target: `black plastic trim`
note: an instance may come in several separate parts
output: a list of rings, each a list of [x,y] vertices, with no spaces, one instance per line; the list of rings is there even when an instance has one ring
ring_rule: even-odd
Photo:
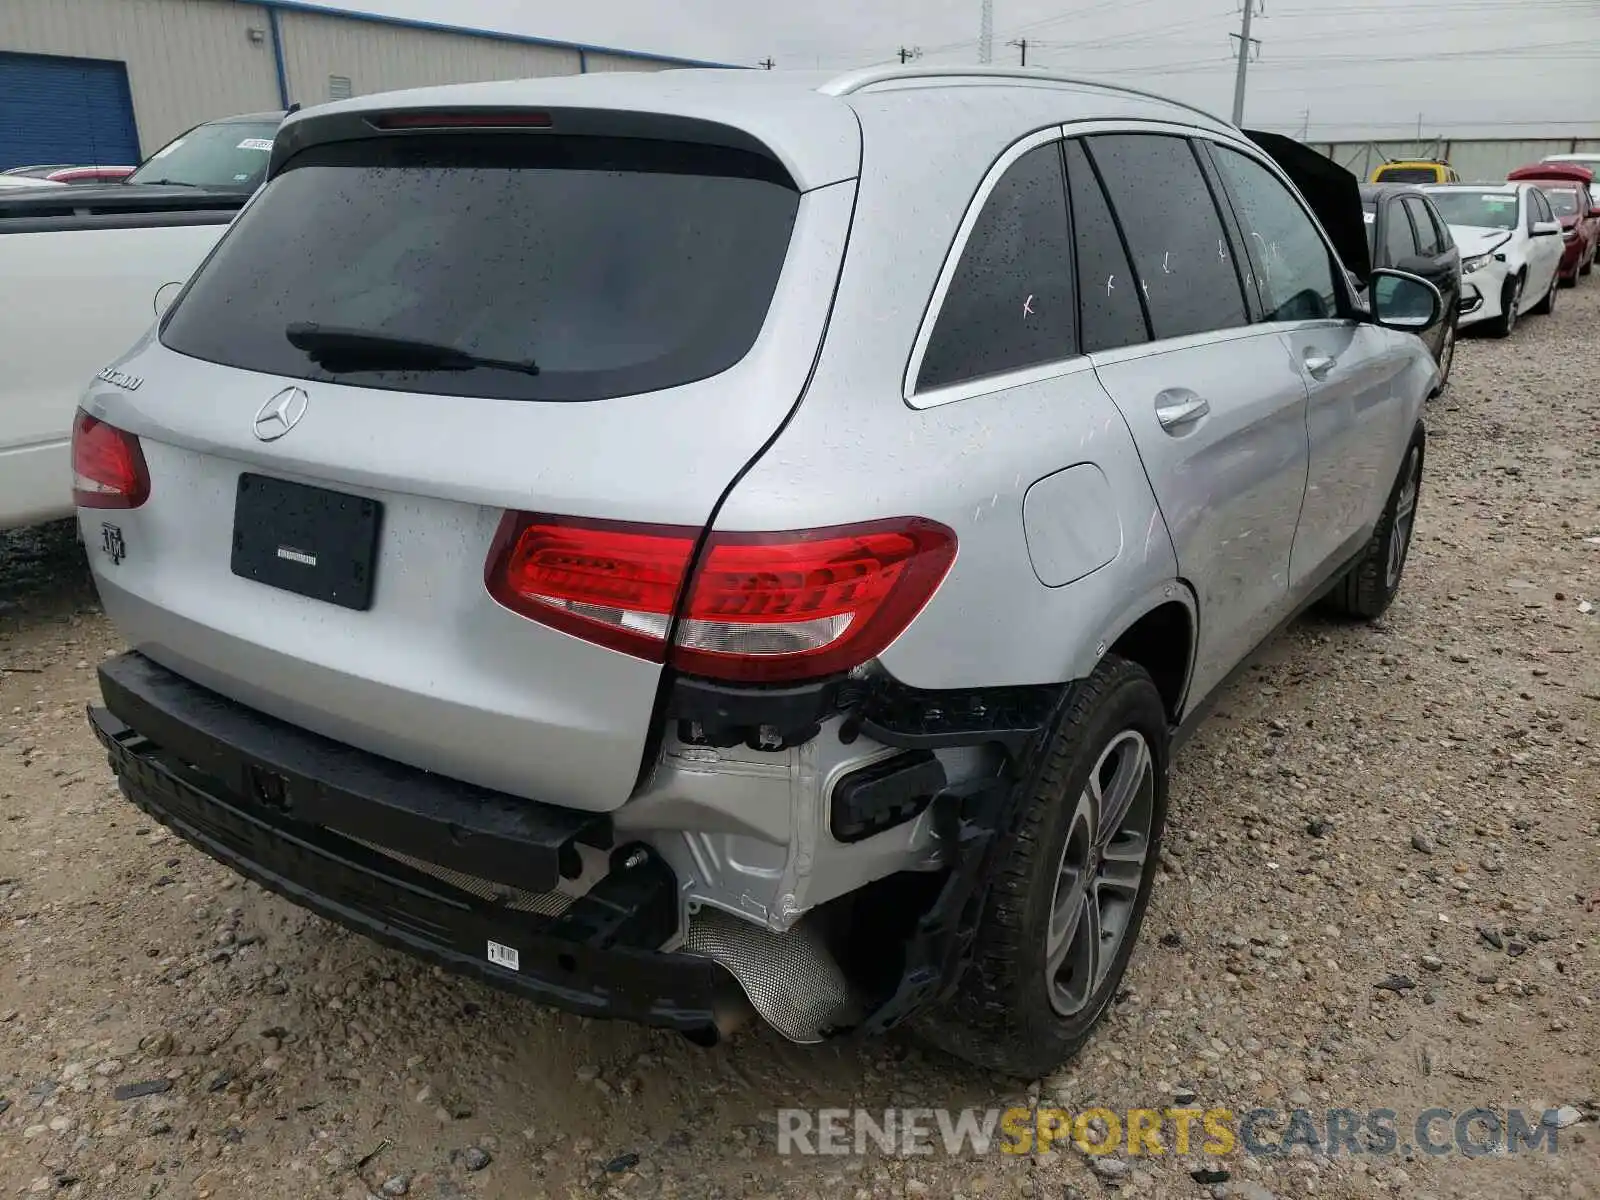
[[[707,1038],[722,1018],[745,1004],[734,978],[708,957],[660,951],[636,941],[659,933],[661,913],[676,914],[676,885],[670,869],[654,858],[621,865],[561,918],[541,917],[500,907],[456,889],[324,829],[299,824],[262,807],[225,794],[211,781],[170,760],[157,745],[103,708],[89,708],[91,727],[104,747],[126,797],[199,850],[273,892],[357,932],[452,970],[579,1015],[625,1019]],[[488,941],[518,950],[517,970],[487,961]]]
[[[609,816],[543,804],[451,780],[358,750],[257,712],[192,683],[133,651],[105,661],[97,672],[107,707],[117,718],[177,758],[217,781],[227,795],[260,800],[300,825],[330,827],[472,875],[534,891],[551,891],[560,880],[563,851],[577,841],[608,850],[613,832]]]
[[[847,774],[834,787],[830,804],[830,831],[835,839],[846,844],[862,840],[919,816],[946,787],[947,776],[941,761],[929,750],[911,750],[869,764]]]

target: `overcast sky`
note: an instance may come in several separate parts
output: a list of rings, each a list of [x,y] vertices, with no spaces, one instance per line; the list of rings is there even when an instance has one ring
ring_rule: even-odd
[[[1415,136],[1419,116],[1424,136],[1600,136],[1600,0],[1255,0],[1259,57],[1250,67],[1245,121],[1310,138]],[[337,7],[740,64],[773,58],[779,67],[844,68],[897,59],[899,48],[920,49],[927,62],[978,62],[980,0],[584,0],[325,0]],[[1011,41],[1028,39],[1028,63],[1145,86],[1228,115],[1235,77],[1230,32],[1238,32],[1242,0],[994,0],[994,60],[1016,63],[1021,51]]]

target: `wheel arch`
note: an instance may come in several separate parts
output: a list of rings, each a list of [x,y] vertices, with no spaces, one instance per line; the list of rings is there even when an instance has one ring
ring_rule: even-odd
[[[1193,591],[1185,581],[1175,580],[1165,585],[1138,605],[1130,606],[1115,630],[1102,640],[1103,651],[1100,657],[1114,655],[1142,666],[1155,682],[1170,721],[1176,724],[1182,714],[1194,666],[1198,629],[1198,613]]]

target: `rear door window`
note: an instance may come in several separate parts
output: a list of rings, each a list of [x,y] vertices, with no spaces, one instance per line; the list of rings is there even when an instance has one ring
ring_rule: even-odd
[[[995,184],[971,230],[947,290],[923,358],[917,380],[918,390],[949,385],[1065,359],[1076,354],[1071,248],[1059,143],[1052,142],[1024,153]]]
[[[175,352],[252,371],[392,390],[524,400],[584,401],[659,390],[706,378],[732,367],[749,351],[763,325],[789,245],[800,197],[778,166],[759,154],[674,143],[551,135],[524,138],[423,135],[316,146],[294,159],[240,216],[165,323],[160,339]],[[355,354],[341,362],[290,343],[288,329],[304,323],[449,350],[455,362]]]
[[[1188,141],[1176,136],[1145,134],[1112,134],[1087,137],[1087,146],[1129,244],[1155,337],[1162,339],[1242,326],[1249,323],[1242,287],[1210,188]]]
[[[1137,279],[1130,264],[1123,239],[1102,188],[1079,140],[1066,142],[1066,157],[1080,303],[1082,348],[1085,354],[1148,342],[1149,334]]]
[[[1401,201],[1391,201],[1386,207],[1384,231],[1384,263],[1392,267],[1404,260],[1418,255],[1416,232]]]
[[[1423,203],[1418,197],[1406,197],[1403,202],[1417,239],[1418,253],[1429,258],[1435,257],[1442,253],[1443,248]]]

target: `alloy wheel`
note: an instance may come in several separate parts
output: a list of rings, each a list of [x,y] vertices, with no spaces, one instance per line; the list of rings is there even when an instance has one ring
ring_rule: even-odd
[[[1107,976],[1128,935],[1150,851],[1155,784],[1154,758],[1142,733],[1126,729],[1107,743],[1077,800],[1052,895],[1046,953],[1046,984],[1052,1008],[1064,1018],[1082,1013]]]
[[[1389,537],[1385,579],[1386,589],[1393,590],[1397,585],[1406,560],[1413,531],[1420,487],[1420,454],[1413,446],[1407,460],[1405,480],[1397,497]]]

